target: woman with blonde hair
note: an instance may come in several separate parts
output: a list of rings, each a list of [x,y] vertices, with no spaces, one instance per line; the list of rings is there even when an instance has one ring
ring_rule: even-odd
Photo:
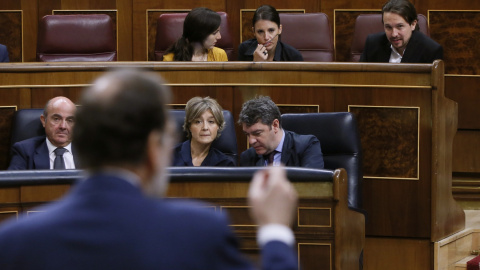
[[[221,136],[221,132],[225,126],[225,121],[223,115],[222,108],[215,99],[208,97],[194,97],[188,101],[185,110],[185,119],[183,128],[187,133],[188,140],[176,146],[174,150],[174,159],[173,166],[235,166],[233,159],[212,146],[213,141]]]

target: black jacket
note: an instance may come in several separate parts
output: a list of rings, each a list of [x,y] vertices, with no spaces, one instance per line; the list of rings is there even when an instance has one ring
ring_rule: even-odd
[[[314,135],[300,135],[290,131],[284,130],[285,134],[285,137],[281,155],[281,162],[286,166],[294,167],[315,168],[320,169],[324,168],[323,154],[322,154],[319,140]],[[262,155],[257,155],[253,147],[248,149],[241,154],[240,161],[240,166],[264,166],[265,160]]]
[[[303,61],[303,58],[300,52],[291,46],[280,41],[278,41],[275,51],[274,61]],[[257,39],[251,39],[244,42],[239,45],[238,54],[238,61],[253,61],[253,55],[258,45]]]
[[[419,31],[414,30],[408,43],[401,62],[404,63],[432,63],[434,60],[443,58],[443,50],[442,46]],[[383,31],[379,33],[368,35],[364,49],[359,62],[389,62],[391,51],[391,44]]]

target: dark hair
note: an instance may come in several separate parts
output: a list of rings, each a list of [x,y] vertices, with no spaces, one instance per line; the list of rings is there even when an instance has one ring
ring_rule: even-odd
[[[219,14],[210,9],[203,7],[193,9],[189,12],[185,19],[183,27],[183,34],[172,46],[168,48],[165,54],[174,53],[174,61],[191,61],[194,49],[192,43],[197,42],[203,43],[208,36],[217,30],[221,23],[221,18]]]
[[[281,128],[281,114],[279,109],[269,96],[260,96],[246,102],[242,105],[242,109],[239,115],[238,123],[241,124],[245,123],[248,127],[253,125],[259,122],[266,125],[271,125],[275,119],[278,119],[280,128]]]
[[[256,9],[252,21],[252,26],[255,27],[255,23],[260,20],[266,20],[271,21],[276,23],[279,28],[280,24],[280,18],[279,14],[275,8],[273,6],[269,5],[263,5]]]
[[[412,25],[414,21],[418,21],[417,14],[416,10],[414,5],[407,0],[391,0],[389,1],[383,5],[382,10],[382,23],[383,21],[383,15],[385,12],[389,12],[397,14],[402,17],[405,21],[411,25]],[[418,30],[419,28],[418,24],[417,24],[415,29]]]
[[[108,73],[96,80],[94,84],[82,94],[81,104],[76,113],[76,122],[73,133],[73,138],[82,166],[94,170],[110,165],[138,165],[145,160],[147,151],[147,139],[151,132],[155,130],[161,132],[165,129],[168,113],[165,105],[170,101],[170,91],[158,76],[133,70],[122,70]]]

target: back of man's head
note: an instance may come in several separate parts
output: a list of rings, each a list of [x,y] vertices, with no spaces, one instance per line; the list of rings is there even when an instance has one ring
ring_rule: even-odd
[[[80,102],[81,106],[77,111],[74,138],[82,165],[88,169],[99,169],[106,166],[139,165],[146,159],[147,141],[149,134],[153,131],[164,132],[168,115],[166,105],[170,100],[170,89],[164,85],[161,79],[155,75],[133,70],[121,70],[107,73],[95,81],[93,85],[84,92]]]
[[[281,127],[281,114],[279,109],[276,104],[272,101],[270,97],[266,96],[260,96],[247,101],[242,105],[242,109],[239,115],[238,124],[244,124],[249,127],[259,122],[266,125],[271,125],[275,119],[279,119],[280,129]]]

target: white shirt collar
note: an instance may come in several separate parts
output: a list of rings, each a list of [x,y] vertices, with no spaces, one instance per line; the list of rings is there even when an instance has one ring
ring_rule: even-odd
[[[389,61],[389,63],[401,63],[402,58],[403,56],[398,53],[398,52],[391,44],[390,49],[391,47],[391,53]],[[404,52],[405,54],[405,51]]]
[[[53,153],[53,152],[57,147],[52,144],[47,137],[46,140],[49,155]],[[71,148],[71,143],[70,143],[66,146],[62,148],[65,148],[68,152],[72,153]]]

